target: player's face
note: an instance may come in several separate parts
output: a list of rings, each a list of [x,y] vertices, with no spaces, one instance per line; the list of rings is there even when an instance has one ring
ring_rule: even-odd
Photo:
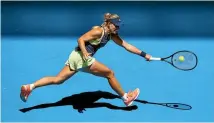
[[[116,34],[118,32],[119,28],[120,27],[113,24],[111,22],[109,26],[111,33]]]

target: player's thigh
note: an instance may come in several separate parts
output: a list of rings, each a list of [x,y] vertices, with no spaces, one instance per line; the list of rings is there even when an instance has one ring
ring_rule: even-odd
[[[96,60],[95,60],[93,64],[91,66],[84,69],[83,72],[91,73],[91,74],[102,77],[107,77],[112,73],[114,72],[105,65],[101,63]]]
[[[113,74],[113,71],[110,69],[105,65],[101,63],[96,60],[89,68],[88,71],[89,72],[95,75],[105,77],[109,76],[109,74]]]
[[[59,73],[58,73],[57,77],[61,79],[65,80],[73,76],[77,71],[75,71],[71,69],[70,69],[69,65],[65,65]]]

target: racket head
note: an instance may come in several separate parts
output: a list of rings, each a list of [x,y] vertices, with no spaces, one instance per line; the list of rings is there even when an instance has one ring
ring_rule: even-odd
[[[197,58],[196,54],[190,51],[184,50],[176,52],[170,56],[160,59],[165,61],[167,60],[165,59],[171,58],[171,61],[167,61],[169,63],[175,67],[175,68],[186,71],[191,70],[192,70],[197,66],[198,62],[198,58]],[[184,60],[183,61],[179,60],[179,58],[180,56],[184,58]]]
[[[167,107],[176,109],[185,110],[190,110],[193,108],[189,105],[180,103],[164,103],[163,105]]]

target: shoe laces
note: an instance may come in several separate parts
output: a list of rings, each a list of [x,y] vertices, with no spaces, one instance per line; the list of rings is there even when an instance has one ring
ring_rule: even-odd
[[[129,91],[127,95],[129,95],[126,97],[133,97],[133,93],[135,93],[133,91]]]

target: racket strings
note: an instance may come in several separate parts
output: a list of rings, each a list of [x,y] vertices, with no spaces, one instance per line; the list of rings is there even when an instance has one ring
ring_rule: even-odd
[[[174,54],[172,58],[172,62],[174,66],[180,69],[189,70],[189,69],[193,69],[197,64],[197,59],[196,55],[192,54],[194,53],[188,52],[179,52],[175,54]],[[180,57],[183,57],[181,61]]]

